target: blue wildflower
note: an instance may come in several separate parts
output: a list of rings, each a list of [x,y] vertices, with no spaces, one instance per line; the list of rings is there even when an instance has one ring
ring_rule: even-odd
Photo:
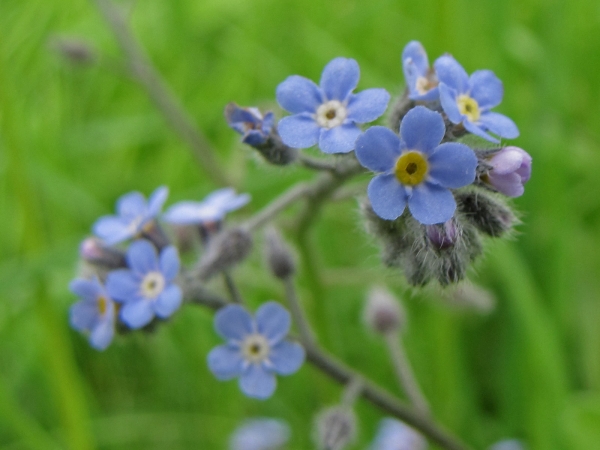
[[[180,306],[182,301],[182,293],[180,287],[173,283],[179,271],[180,266],[179,257],[176,249],[172,246],[164,248],[158,257],[155,247],[149,242],[145,240],[137,240],[131,244],[127,251],[127,262],[130,269],[121,269],[110,272],[107,277],[106,288],[111,297],[123,304],[120,311],[120,319],[131,328],[140,328],[151,322],[155,315],[161,318],[166,318],[173,314]]]
[[[417,106],[408,112],[400,124],[400,137],[385,127],[377,126],[369,128],[356,142],[356,156],[363,166],[379,174],[372,179],[368,187],[368,196],[376,214],[385,220],[394,220],[402,214],[407,204],[411,213],[416,220],[425,225],[444,223],[452,217],[456,208],[455,199],[449,190],[466,186],[474,181],[478,161],[473,151],[463,143],[440,143],[445,133],[445,125],[441,115],[422,106]]]
[[[263,418],[259,419],[246,420],[243,425],[236,429],[230,440],[229,450],[277,450],[282,448],[288,442],[291,433],[290,428],[285,422],[275,419]]]
[[[222,221],[227,213],[239,209],[249,202],[251,198],[249,194],[243,194],[237,195],[233,188],[224,188],[210,193],[202,202],[184,201],[175,204],[168,209],[163,216],[165,221],[179,225],[186,225],[210,223]]]
[[[381,421],[377,435],[374,442],[369,450],[425,450],[427,446],[427,441],[417,431],[400,421],[395,419],[387,418]]]
[[[168,195],[168,188],[164,187],[160,187],[152,193],[147,202],[144,197],[140,192],[131,192],[120,197],[117,202],[117,215],[105,216],[97,220],[93,227],[94,234],[103,240],[106,245],[114,245],[127,239],[135,237],[144,231],[144,230],[159,213]]]
[[[79,331],[89,333],[89,339],[91,346],[98,350],[103,350],[108,347],[114,336],[115,322],[115,304],[97,278],[91,280],[83,279],[75,279],[70,284],[70,290],[82,299],[70,308],[70,322],[73,328]]]
[[[491,70],[480,70],[475,72],[469,77],[463,67],[452,56],[446,55],[437,59],[434,65],[439,81],[440,98],[442,107],[451,122],[455,124],[462,124],[466,130],[489,141],[499,143],[497,139],[487,133],[488,131],[501,137],[511,139],[519,136],[519,130],[513,121],[504,115],[490,111],[490,109],[500,104],[503,96],[503,84]]]
[[[274,114],[271,112],[266,113],[264,117],[258,109],[253,107],[243,108],[232,102],[227,105],[225,109],[225,117],[230,127],[239,133],[243,135],[242,142],[252,146],[259,146],[264,144],[270,136],[274,123]]]
[[[405,47],[402,54],[402,61],[403,69],[409,92],[409,99],[419,101],[432,101],[437,100],[439,96],[438,83],[434,71],[430,68],[428,58],[424,48],[420,42],[416,41],[411,41]]]
[[[240,305],[229,305],[218,311],[215,317],[215,330],[228,342],[213,349],[208,356],[208,364],[210,369],[219,380],[227,380],[240,376],[239,383],[242,392],[247,396],[260,399],[270,398],[276,387],[275,374],[288,375],[295,373],[304,362],[305,355],[303,347],[298,343],[284,340],[290,328],[290,316],[286,309],[275,302],[267,302],[258,309],[254,318]]]
[[[286,145],[297,148],[307,148],[317,144],[324,153],[346,153],[354,149],[355,140],[362,133],[357,124],[374,121],[385,112],[390,96],[386,90],[378,88],[365,90],[357,94],[351,93],[357,86],[360,74],[358,63],[354,60],[339,57],[334,59],[326,65],[321,76],[320,87],[307,78],[295,75],[289,77],[277,87],[277,100],[282,108],[293,114],[282,119],[278,125],[279,134]]]

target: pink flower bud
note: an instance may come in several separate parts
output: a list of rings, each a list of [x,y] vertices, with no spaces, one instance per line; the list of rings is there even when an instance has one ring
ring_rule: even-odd
[[[524,192],[524,185],[529,179],[531,174],[532,158],[527,152],[520,148],[512,146],[508,146],[503,148],[491,157],[489,163],[492,167],[488,174],[488,182],[499,192],[510,197],[520,197]]]

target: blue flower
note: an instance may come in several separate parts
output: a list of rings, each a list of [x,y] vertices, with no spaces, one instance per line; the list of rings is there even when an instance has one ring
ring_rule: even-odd
[[[381,421],[377,435],[373,444],[369,450],[425,450],[427,447],[427,442],[418,432],[402,422],[396,419],[386,418]]]
[[[235,431],[230,440],[229,450],[277,450],[282,448],[288,442],[291,433],[288,425],[282,420],[262,418],[245,421],[245,423]]]
[[[405,47],[402,54],[402,61],[403,69],[409,92],[409,99],[419,101],[433,101],[438,99],[439,95],[438,84],[437,79],[432,69],[430,68],[428,58],[424,48],[420,42],[416,41],[411,41]]]
[[[267,302],[258,309],[254,318],[240,305],[229,305],[218,311],[215,317],[215,327],[218,334],[227,340],[226,344],[214,348],[208,355],[208,364],[210,369],[219,380],[227,380],[240,376],[239,383],[242,392],[247,396],[260,399],[268,399],[273,393],[276,386],[275,374],[288,375],[295,373],[303,364],[305,356],[303,347],[298,343],[284,340],[290,328],[290,316],[286,309],[275,302]]]
[[[144,229],[159,213],[168,195],[168,188],[164,187],[160,187],[152,193],[147,202],[142,194],[138,192],[131,192],[120,197],[117,202],[117,215],[105,216],[97,220],[93,227],[94,233],[103,240],[106,245],[113,245],[128,239],[138,236]]]
[[[356,138],[362,133],[356,123],[367,123],[375,120],[385,112],[390,96],[385,89],[368,89],[356,94],[351,93],[357,86],[360,74],[359,67],[355,59],[335,58],[325,66],[321,78],[320,87],[307,78],[295,75],[289,77],[278,86],[276,94],[278,102],[282,108],[293,114],[282,119],[278,125],[279,134],[286,145],[296,148],[308,148],[318,143],[321,150],[326,153],[346,153],[354,149]]]
[[[166,318],[173,314],[181,305],[182,295],[180,287],[173,283],[179,271],[180,266],[179,257],[176,249],[172,246],[164,248],[158,257],[155,247],[149,242],[145,240],[137,240],[131,244],[127,251],[127,261],[130,269],[121,269],[110,272],[107,277],[106,288],[111,297],[123,304],[120,311],[120,319],[131,328],[140,328],[151,322],[155,315],[161,318]]]
[[[518,147],[509,146],[503,148],[491,156],[487,162],[491,168],[484,180],[494,187],[497,191],[510,197],[520,197],[524,192],[524,185],[529,179],[531,175],[532,163],[532,157],[524,150]]]
[[[70,322],[73,328],[79,331],[89,333],[89,339],[91,346],[98,350],[103,350],[108,347],[114,336],[115,322],[115,304],[96,277],[92,280],[82,279],[75,279],[70,284],[70,290],[82,299],[70,308]]]
[[[210,223],[218,222],[222,221],[227,213],[239,209],[248,203],[251,198],[249,194],[244,194],[236,195],[234,188],[222,188],[210,194],[201,202],[183,201],[175,204],[168,209],[163,216],[165,221],[179,225],[186,225]]]
[[[503,96],[503,85],[493,72],[488,70],[480,70],[475,72],[469,77],[463,67],[452,56],[446,55],[437,59],[434,65],[439,81],[440,98],[443,109],[452,123],[457,124],[462,123],[466,130],[489,141],[498,143],[498,140],[487,133],[488,131],[501,137],[511,139],[519,136],[519,130],[513,121],[504,115],[490,111],[490,109],[500,104]]]
[[[473,151],[465,145],[458,143],[440,143],[445,134],[445,125],[441,115],[422,106],[417,106],[408,112],[400,124],[400,138],[389,129],[379,126],[369,128],[356,142],[356,156],[363,166],[379,174],[372,179],[368,187],[368,196],[376,214],[387,220],[394,220],[402,214],[407,204],[411,213],[416,220],[425,225],[444,223],[452,217],[456,208],[455,199],[449,190],[466,186],[474,181],[478,161]]]
[[[266,113],[264,117],[258,109],[253,107],[246,108],[242,108],[234,103],[230,103],[226,106],[225,115],[227,122],[232,129],[243,135],[242,142],[252,146],[260,146],[266,142],[273,128],[274,122],[274,114],[271,112]]]

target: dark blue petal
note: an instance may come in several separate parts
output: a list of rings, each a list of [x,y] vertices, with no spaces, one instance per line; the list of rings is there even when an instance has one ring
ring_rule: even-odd
[[[348,119],[358,123],[367,123],[375,120],[381,116],[385,111],[390,99],[390,95],[385,89],[377,88],[363,90],[360,93],[351,95],[347,107]]]
[[[105,320],[100,321],[92,331],[90,335],[90,343],[92,347],[96,349],[101,351],[106,349],[111,342],[114,336],[114,322],[113,317]]]
[[[165,288],[154,303],[154,310],[157,316],[161,318],[166,318],[170,316],[181,306],[182,300],[182,292],[179,286],[172,284]]]
[[[488,130],[502,138],[511,139],[515,138],[519,136],[519,130],[515,123],[505,115],[493,112],[487,112],[482,114],[478,122],[478,125],[483,126]]]
[[[278,124],[278,131],[284,143],[289,146],[295,148],[308,148],[313,146],[318,142],[320,133],[320,128],[314,118],[307,114],[289,116],[280,120]]]
[[[148,210],[145,218],[153,218],[157,216],[160,212],[168,196],[169,191],[167,187],[163,186],[156,189],[151,195],[148,201]]]
[[[112,271],[108,274],[106,282],[106,289],[110,297],[119,302],[127,302],[136,300],[140,298],[140,278],[135,276],[132,271],[125,269],[121,269]]]
[[[485,110],[491,109],[501,103],[503,95],[503,85],[499,78],[490,70],[480,70],[473,73],[470,78],[470,96],[477,101],[479,108]]]
[[[475,178],[478,161],[472,149],[463,144],[457,143],[444,143],[437,147],[428,160],[429,166],[429,175],[438,183],[444,187],[455,189],[471,184]]]
[[[129,267],[138,274],[145,274],[152,271],[156,271],[159,269],[158,258],[155,247],[148,241],[140,238],[131,244],[127,251],[127,259]]]
[[[400,136],[409,150],[418,150],[425,153],[430,153],[438,146],[445,134],[445,125],[442,115],[423,106],[417,106],[409,111],[403,119],[400,125]]]
[[[83,299],[90,301],[94,300],[103,293],[103,288],[97,280],[98,279],[90,280],[85,279],[79,278],[71,281],[69,285],[69,289],[75,294]]]
[[[275,375],[265,370],[261,365],[255,364],[251,364],[242,374],[239,380],[240,388],[244,394],[250,397],[260,399],[266,399],[272,396],[276,387],[276,382]]]
[[[491,142],[495,143],[499,143],[499,140],[485,132],[486,128],[478,124],[473,123],[467,120],[464,120],[463,125],[467,131]]]
[[[457,91],[444,84],[440,84],[439,87],[440,96],[440,100],[443,110],[446,114],[451,122],[455,124],[458,124],[462,122],[465,117],[460,113],[457,102]]]
[[[135,191],[121,196],[117,201],[117,214],[124,219],[131,220],[138,217],[143,216],[146,211],[146,201],[144,196],[139,192]]]
[[[254,332],[254,323],[252,318],[248,312],[242,307],[238,305],[229,305],[220,309],[216,314],[214,320],[215,328],[218,334],[225,339],[242,340],[245,336]]]
[[[306,112],[310,113],[314,113],[321,103],[323,103],[323,97],[320,89],[314,82],[304,77],[294,75],[289,77],[277,87],[276,93],[276,97],[279,104],[283,109],[293,114]]]
[[[263,144],[268,140],[268,136],[261,131],[255,130],[249,130],[244,136],[242,140],[243,143],[252,146],[259,146]]]
[[[104,216],[96,221],[93,227],[93,233],[101,239],[107,245],[113,245],[123,241],[133,236],[138,231],[133,229],[128,222],[125,222],[120,218],[116,216]]]
[[[356,146],[355,153],[358,160],[363,166],[375,172],[386,172],[393,169],[400,154],[400,138],[388,128],[381,126],[372,126],[356,140]]]
[[[319,147],[323,152],[328,154],[345,153],[352,151],[355,147],[356,139],[360,136],[361,132],[360,128],[352,123],[344,123],[344,124],[328,129],[321,129],[319,141]]]
[[[269,358],[275,372],[281,375],[289,375],[295,373],[303,364],[305,357],[305,352],[302,346],[298,343],[285,340],[280,342],[275,346],[271,348],[271,352]]]
[[[413,187],[412,194],[408,201],[408,206],[411,213],[416,220],[425,225],[429,225],[443,223],[453,217],[456,207],[456,203],[452,194],[449,190],[440,186],[425,182]]]
[[[239,348],[235,348],[227,345],[222,345],[214,348],[208,355],[207,360],[210,371],[214,374],[217,379],[224,381],[237,377],[242,373],[243,361]]]
[[[450,55],[445,55],[440,57],[435,61],[434,66],[439,82],[443,83],[456,90],[459,94],[463,94],[467,93],[469,86],[469,79],[468,75],[462,66]]]
[[[71,306],[70,311],[70,324],[75,330],[82,331],[87,331],[92,329],[92,328],[99,319],[99,311],[96,303],[88,301],[80,301]]]
[[[172,281],[178,274],[180,267],[180,263],[179,256],[177,250],[174,246],[168,246],[161,251],[160,258],[160,270],[168,282]]]
[[[372,179],[368,186],[367,194],[375,213],[380,217],[387,220],[394,220],[402,214],[405,208],[407,201],[407,194],[405,188],[399,183],[394,174],[381,174]]]
[[[335,100],[344,101],[357,86],[360,75],[360,71],[358,63],[353,59],[338,57],[329,62],[325,67],[322,74],[320,82],[320,87],[324,92],[327,100]]]
[[[140,328],[150,323],[154,316],[154,310],[151,302],[144,299],[134,301],[125,303],[120,310],[120,316],[122,321],[131,328],[135,329]]]
[[[258,332],[266,337],[272,345],[278,342],[286,336],[289,331],[291,320],[289,312],[282,306],[276,302],[271,301],[262,305],[256,312],[255,317]]]
[[[225,116],[227,121],[229,125],[241,133],[245,132],[244,131],[244,124],[248,123],[255,124],[260,123],[260,116],[255,115],[252,110],[246,108],[242,108],[238,106],[234,103],[229,103],[225,110]]]

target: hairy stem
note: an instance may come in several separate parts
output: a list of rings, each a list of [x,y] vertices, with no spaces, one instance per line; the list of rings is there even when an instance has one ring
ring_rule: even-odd
[[[284,279],[283,281],[285,288],[287,301],[291,311],[292,316],[298,328],[301,340],[305,347],[313,346],[316,345],[316,341],[314,333],[306,317],[298,298],[294,284],[293,277],[289,276]]]

